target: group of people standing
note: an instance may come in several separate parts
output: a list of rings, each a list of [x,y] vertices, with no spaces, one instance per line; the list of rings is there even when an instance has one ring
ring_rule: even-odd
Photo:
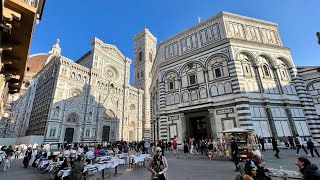
[[[284,135],[282,139],[285,145],[288,149],[296,149],[296,154],[298,157],[300,149],[302,149],[306,154],[306,155],[314,157],[314,151],[319,158],[320,156],[316,148],[312,139],[308,139],[307,143],[306,141],[305,143],[302,138],[298,135],[300,134],[296,134],[294,137],[290,136],[286,137]],[[275,152],[276,152],[274,156],[278,158],[280,158],[279,155],[280,150],[279,149],[277,141],[275,138],[272,138],[272,147]],[[260,149],[263,151],[265,151],[265,139],[260,137],[259,136],[258,141],[262,148]],[[307,150],[311,151],[310,152],[309,154]]]

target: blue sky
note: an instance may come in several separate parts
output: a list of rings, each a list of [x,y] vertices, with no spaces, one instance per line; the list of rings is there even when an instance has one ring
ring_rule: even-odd
[[[249,0],[175,0],[95,0],[86,1],[65,0],[47,0],[42,19],[35,29],[31,46],[30,54],[48,52],[58,37],[59,38],[63,56],[76,60],[91,48],[90,42],[95,36],[107,43],[116,45],[124,55],[133,60],[133,36],[146,27],[156,36],[159,42],[197,23],[197,17],[200,16],[202,20],[210,17],[222,11],[224,11],[260,19],[277,23],[282,41],[285,47],[291,48],[291,52],[295,65],[320,65],[320,45],[317,44],[316,32],[320,30],[320,20],[319,15],[320,0],[314,0],[302,1],[294,0],[269,0],[265,1]],[[132,65],[131,72],[133,78],[133,66]]]

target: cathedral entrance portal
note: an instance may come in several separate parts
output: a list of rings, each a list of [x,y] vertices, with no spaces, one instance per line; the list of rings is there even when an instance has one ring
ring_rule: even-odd
[[[68,144],[73,142],[74,128],[66,128],[65,132],[64,141],[64,142],[68,143]]]
[[[205,116],[199,116],[197,117],[193,117],[189,118],[190,126],[190,137],[195,139],[197,140],[204,139],[208,138],[208,125]]]
[[[110,127],[111,126],[103,126],[102,137],[102,138],[103,143],[105,141],[109,142]]]

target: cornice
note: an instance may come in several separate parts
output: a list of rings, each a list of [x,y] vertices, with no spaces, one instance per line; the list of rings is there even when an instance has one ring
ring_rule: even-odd
[[[199,31],[198,30],[203,28],[207,26],[215,21],[220,19],[222,17],[222,13],[217,14],[205,20],[200,22],[195,25],[194,25],[187,29],[174,35],[159,43],[159,47],[164,44],[172,42],[190,34],[195,31]]]
[[[289,54],[291,49],[286,47],[270,44],[263,43],[259,42],[249,41],[241,39],[233,38],[228,38],[228,42],[229,41],[231,45],[243,46],[244,45],[254,46],[256,48],[262,48],[269,49],[274,51],[278,51],[280,50],[284,51],[288,51]]]
[[[227,18],[226,21],[229,17],[230,19],[241,20],[246,22],[257,23],[255,24],[260,24],[268,26],[272,26],[277,28],[279,24],[263,20],[257,19],[250,17],[240,15],[227,12],[221,12],[222,16]]]

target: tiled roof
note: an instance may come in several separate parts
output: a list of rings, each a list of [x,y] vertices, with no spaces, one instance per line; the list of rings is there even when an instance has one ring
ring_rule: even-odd
[[[46,64],[46,62],[48,58],[51,55],[49,54],[35,54],[37,55],[33,55],[28,58],[27,63],[27,67],[29,72],[38,73]]]

